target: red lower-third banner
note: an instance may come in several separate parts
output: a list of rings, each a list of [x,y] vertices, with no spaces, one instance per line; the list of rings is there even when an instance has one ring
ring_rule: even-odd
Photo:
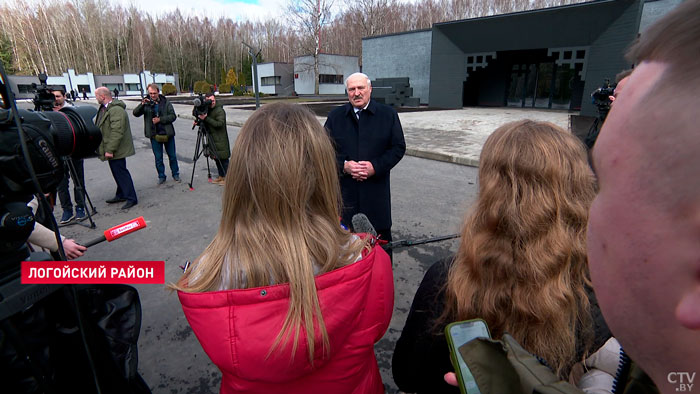
[[[164,284],[164,261],[56,261],[28,262],[21,262],[21,283],[26,284]]]

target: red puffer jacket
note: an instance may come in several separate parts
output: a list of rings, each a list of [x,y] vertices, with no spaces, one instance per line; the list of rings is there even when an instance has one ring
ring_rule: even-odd
[[[316,285],[322,313],[330,343],[330,354],[324,358],[321,343],[316,341],[313,368],[309,361],[306,335],[301,329],[298,348],[292,356],[292,339],[283,347],[279,346],[270,354],[270,349],[280,331],[288,309],[289,284],[282,284],[256,288],[198,293],[178,293],[186,317],[206,353],[222,372],[221,393],[360,393],[364,394],[385,393],[374,352],[374,344],[381,339],[389,325],[393,309],[394,290],[392,269],[389,257],[380,247],[375,247],[359,261],[316,277]]]

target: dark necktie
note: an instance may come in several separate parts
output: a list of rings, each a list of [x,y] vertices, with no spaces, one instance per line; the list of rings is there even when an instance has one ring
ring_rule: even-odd
[[[356,116],[359,122],[361,112],[364,110],[361,109],[356,112]]]

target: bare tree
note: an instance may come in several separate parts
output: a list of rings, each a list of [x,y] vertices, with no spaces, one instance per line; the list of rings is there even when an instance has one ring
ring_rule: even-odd
[[[313,55],[313,70],[315,78],[314,89],[314,94],[319,94],[319,55],[321,52],[321,33],[323,25],[330,21],[331,13],[332,1],[328,0],[289,0],[288,9],[291,14],[293,23],[299,38],[300,49],[306,54]]]
[[[310,55],[314,58],[302,72],[314,71],[314,92],[319,93],[319,74],[324,65],[319,55],[325,53],[361,56],[363,37],[387,34],[431,27],[433,23],[581,2],[585,0],[423,0],[419,2],[406,3],[395,0],[352,0],[345,10],[331,17],[331,0],[289,0],[288,8],[294,23],[290,26],[272,19],[260,22],[236,21],[222,17],[217,20],[189,16],[177,10],[155,17],[138,10],[134,4],[124,7],[112,0],[45,0],[41,4],[32,0],[6,0],[0,3],[0,39],[5,40],[3,59],[13,62],[5,67],[18,73],[31,74],[45,71],[57,75],[70,67],[81,73],[92,71],[107,74],[118,72],[137,72],[148,69],[157,72],[178,73],[181,86],[187,87],[200,78],[212,83],[221,83],[226,78],[223,72],[233,67],[240,73],[247,55],[240,43],[244,41],[263,49],[263,56],[266,61],[290,62],[297,56]]]

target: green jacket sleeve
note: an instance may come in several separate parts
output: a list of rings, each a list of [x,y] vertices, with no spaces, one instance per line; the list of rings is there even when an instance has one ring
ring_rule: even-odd
[[[114,109],[110,109],[109,119],[108,120],[110,124],[109,126],[111,131],[109,135],[110,136],[109,140],[105,144],[105,152],[115,153],[119,147],[119,146],[124,135],[124,131],[126,126],[125,122],[129,120],[124,118],[126,118],[126,112]]]
[[[209,113],[205,120],[205,124],[211,128],[221,128],[225,126],[226,122],[226,116],[225,112],[222,108],[218,108],[220,109]]]

